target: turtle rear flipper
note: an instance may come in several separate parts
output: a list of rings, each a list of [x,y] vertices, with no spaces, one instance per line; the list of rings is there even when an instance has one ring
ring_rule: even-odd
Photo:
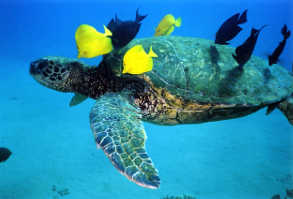
[[[128,100],[118,94],[110,93],[99,98],[90,113],[90,124],[97,144],[105,153],[115,167],[130,180],[141,186],[149,188],[158,188],[160,183],[157,170],[155,169],[151,160],[145,150],[145,143],[146,137],[144,128],[141,119],[140,110],[129,104]]]
[[[278,107],[284,114],[287,118],[291,125],[293,125],[293,95],[292,95],[284,101],[279,104]]]

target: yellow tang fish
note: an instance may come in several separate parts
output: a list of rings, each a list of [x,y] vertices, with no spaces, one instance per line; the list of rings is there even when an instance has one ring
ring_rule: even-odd
[[[112,35],[111,31],[107,29],[108,28],[104,26],[105,33],[104,34],[99,32],[93,27],[89,25],[85,24],[81,24],[77,29],[75,34],[75,38],[78,50],[78,58],[83,58],[81,57],[88,58],[92,58],[97,56],[106,54],[112,51],[113,49],[112,42],[111,38],[107,37]]]
[[[137,74],[141,74],[152,70],[153,66],[153,62],[152,57],[158,57],[156,53],[152,51],[152,47],[151,46],[148,55],[143,48],[143,46],[141,45],[136,45],[134,46],[126,52],[123,58],[123,69],[122,73]]]
[[[181,19],[180,17],[175,20],[174,16],[170,14],[167,14],[160,22],[155,31],[155,32],[154,36],[158,36],[169,35],[174,31],[174,27],[180,27],[181,25]]]

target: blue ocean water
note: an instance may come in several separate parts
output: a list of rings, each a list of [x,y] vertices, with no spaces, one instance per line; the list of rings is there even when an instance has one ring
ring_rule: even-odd
[[[216,32],[224,20],[236,13],[248,9],[248,22],[242,25],[243,30],[230,44],[235,47],[243,42],[248,36],[252,27],[260,27],[265,24],[269,24],[261,33],[255,49],[254,54],[266,59],[282,38],[280,30],[285,23],[289,29],[293,30],[293,2],[289,0],[272,1],[256,0],[236,1],[220,0],[194,1],[188,0],[174,1],[129,1],[107,0],[101,1],[56,1],[0,1],[0,20],[1,24],[0,39],[1,43],[0,54],[0,147],[9,147],[13,153],[10,159],[0,165],[0,199],[81,199],[99,198],[116,199],[160,199],[167,196],[191,195],[197,199],[270,199],[275,193],[285,197],[285,189],[293,189],[293,128],[279,110],[265,117],[265,109],[243,118],[203,124],[166,127],[144,123],[148,138],[146,145],[148,153],[158,168],[161,180],[161,186],[157,191],[143,188],[129,181],[117,172],[101,150],[97,150],[90,129],[88,115],[94,100],[89,100],[71,109],[68,105],[72,95],[61,93],[47,89],[35,82],[28,73],[30,62],[44,56],[53,55],[75,58],[77,54],[74,38],[74,32],[79,25],[84,23],[93,25],[102,32],[102,25],[107,23],[116,14],[123,20],[135,18],[135,12],[138,7],[142,14],[148,14],[141,27],[138,38],[152,36],[158,23],[165,14],[171,13],[176,17],[182,17],[182,26],[175,29],[173,35],[199,37],[213,40]],[[292,70],[293,37],[289,39],[279,62],[289,70]],[[85,63],[98,64],[100,58],[82,59]]]

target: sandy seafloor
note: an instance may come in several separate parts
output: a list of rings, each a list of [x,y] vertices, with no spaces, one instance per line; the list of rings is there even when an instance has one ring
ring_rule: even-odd
[[[48,36],[47,40],[43,41],[46,35],[51,29],[39,30],[38,35],[42,40],[36,39],[34,33],[29,37],[31,41],[26,41],[21,33],[28,33],[23,24],[19,22],[18,32],[3,39],[3,32],[1,32],[4,45],[0,61],[0,146],[10,148],[13,153],[11,157],[7,162],[0,164],[0,199],[146,199],[159,199],[165,196],[189,194],[199,199],[270,199],[275,193],[284,196],[286,188],[293,188],[293,129],[278,109],[268,116],[265,116],[265,109],[246,117],[232,120],[211,123],[166,127],[145,123],[145,129],[148,137],[146,145],[148,153],[159,171],[162,186],[157,190],[151,190],[137,186],[118,173],[101,150],[97,150],[89,125],[89,111],[95,100],[89,100],[71,109],[68,105],[72,95],[59,93],[45,88],[35,82],[28,74],[29,62],[41,56],[48,55],[76,56],[72,38],[62,35]],[[150,13],[152,3],[145,7],[139,4],[142,11],[148,12],[150,21],[156,21],[160,19],[160,14],[158,8],[154,9],[157,16],[154,20]],[[262,11],[266,14],[263,19],[273,14],[249,4],[252,18]],[[289,68],[290,58],[288,58],[292,48],[288,48],[284,53],[285,60],[284,65]],[[65,31],[60,24],[69,22],[66,17],[57,22],[59,32]],[[206,37],[203,30],[190,34],[211,39],[211,32]],[[240,5],[236,5],[235,11],[227,10],[226,17],[242,10]],[[289,23],[287,17],[279,17],[280,24]],[[279,30],[275,31],[276,39],[272,46],[280,40]],[[213,13],[209,11],[198,14],[203,18]],[[255,53],[262,55],[264,47],[259,47]],[[191,17],[193,13],[190,8],[185,11],[187,16]],[[67,190],[69,194],[62,196],[57,192]],[[172,13],[177,12],[173,5],[168,5]],[[196,16],[193,23],[198,23],[200,17]],[[184,10],[180,10],[176,15],[184,15]],[[146,20],[146,27],[151,26],[155,26]],[[147,36],[148,32],[139,35],[139,37]],[[214,30],[218,29],[209,26],[208,30]],[[54,42],[58,41],[56,45],[51,44],[50,39]],[[128,9],[135,10],[136,4]],[[180,29],[173,33],[180,35]],[[45,42],[49,43],[47,48],[43,46]],[[66,47],[61,48],[63,40]],[[256,24],[261,24],[261,20],[257,20]],[[50,23],[50,28],[54,27],[54,23]],[[133,13],[128,17],[123,18],[133,18]],[[224,19],[214,18],[220,22]],[[182,30],[182,35],[188,34]],[[259,45],[265,45],[260,40]],[[7,24],[10,29],[14,26]],[[32,29],[37,31],[37,26]],[[52,187],[57,187],[55,192]],[[186,25],[186,29],[192,28]]]

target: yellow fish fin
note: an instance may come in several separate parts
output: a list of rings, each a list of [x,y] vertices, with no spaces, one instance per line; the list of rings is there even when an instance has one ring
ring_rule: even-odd
[[[173,26],[171,26],[168,30],[166,34],[164,35],[168,36],[169,35],[174,31],[175,27]]]
[[[180,27],[182,22],[181,17],[180,17],[176,19],[175,24],[176,27]]]
[[[112,32],[104,25],[104,29],[105,31],[104,35],[107,36],[112,36]]]
[[[152,46],[150,46],[150,49],[148,55],[151,57],[158,57],[158,55],[152,50]]]

